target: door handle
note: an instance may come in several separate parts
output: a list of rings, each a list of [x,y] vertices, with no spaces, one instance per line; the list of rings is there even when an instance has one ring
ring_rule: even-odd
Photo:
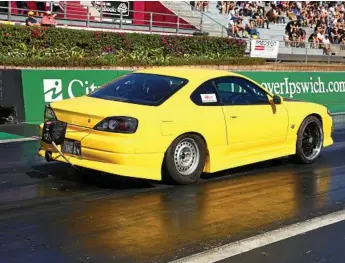
[[[238,116],[230,116],[231,120],[232,119],[238,118]]]

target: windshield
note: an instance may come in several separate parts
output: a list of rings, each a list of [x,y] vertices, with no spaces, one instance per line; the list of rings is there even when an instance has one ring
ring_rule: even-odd
[[[156,106],[161,104],[177,91],[183,87],[189,81],[181,78],[153,74],[135,73],[131,73],[105,85],[105,86],[89,94],[90,97],[99,98],[108,100],[121,101],[131,103]]]

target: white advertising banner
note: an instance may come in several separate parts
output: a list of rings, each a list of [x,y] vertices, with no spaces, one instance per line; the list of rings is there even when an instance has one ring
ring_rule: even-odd
[[[265,58],[269,58],[276,59],[278,55],[279,45],[279,41],[263,40],[251,40],[251,47],[250,56],[252,57]]]

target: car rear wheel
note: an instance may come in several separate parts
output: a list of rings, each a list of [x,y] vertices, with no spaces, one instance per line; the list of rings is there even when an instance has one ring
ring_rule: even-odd
[[[163,175],[164,179],[180,184],[188,184],[195,183],[200,177],[203,171],[205,163],[206,155],[206,146],[204,140],[200,136],[193,134],[187,134],[181,136],[174,140],[166,152],[163,164]]]
[[[296,151],[295,159],[299,162],[307,164],[311,163],[318,158],[321,152],[323,144],[324,139],[324,135],[321,121],[317,117],[311,116],[306,118],[299,129],[297,136]]]

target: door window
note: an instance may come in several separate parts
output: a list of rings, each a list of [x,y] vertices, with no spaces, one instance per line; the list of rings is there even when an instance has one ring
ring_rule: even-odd
[[[211,81],[207,81],[201,85],[193,92],[191,96],[191,100],[197,105],[204,106],[214,106],[219,105],[219,98],[216,91],[215,87]]]
[[[226,77],[222,78],[216,79],[214,81],[218,94],[223,105],[262,105],[269,104],[268,94],[262,89],[253,83],[243,78],[237,77]]]

